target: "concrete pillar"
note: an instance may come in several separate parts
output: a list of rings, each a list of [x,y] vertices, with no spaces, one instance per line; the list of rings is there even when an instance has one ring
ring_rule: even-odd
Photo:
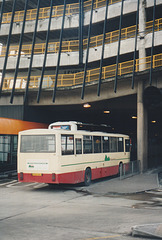
[[[143,99],[143,89],[144,89],[142,80],[141,79],[138,83],[137,100],[137,159],[141,161],[141,172],[145,171],[147,169],[148,155],[148,122],[147,111],[144,106]]]
[[[1,56],[2,50],[3,44],[1,42],[0,44],[0,54]]]
[[[148,126],[147,111],[145,108],[143,100],[144,83],[144,79],[138,79],[137,98],[137,159],[141,161],[141,170],[142,172],[146,170],[147,169],[148,153]],[[139,39],[138,43],[139,51],[139,71],[144,71],[146,66],[145,61],[146,54],[145,45],[145,35],[146,15],[145,9],[146,1],[144,0],[140,0],[139,21]]]
[[[145,8],[146,4],[146,0],[140,0],[139,11],[139,39],[138,43],[139,55],[139,71],[141,71],[145,70],[145,59],[144,59],[146,56],[145,41],[145,37],[146,21],[146,13]]]

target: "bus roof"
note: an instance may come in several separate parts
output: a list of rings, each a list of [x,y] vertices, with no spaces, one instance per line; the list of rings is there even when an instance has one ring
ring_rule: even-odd
[[[31,130],[27,130],[19,132],[19,134],[23,134],[27,135],[32,134],[53,134],[51,133],[56,134],[66,134],[71,135],[69,134],[84,135],[96,135],[100,136],[98,135],[105,136],[103,135],[116,136],[121,137],[126,136],[124,137],[129,137],[128,135],[115,133],[110,133],[95,131],[94,132],[90,131],[82,130],[72,131],[61,129],[59,131],[56,129],[29,129]]]
[[[111,132],[111,126],[109,125],[101,124],[99,125],[91,123],[85,123],[74,121],[67,121],[63,122],[59,121],[60,122],[55,122],[50,124],[48,128],[51,129],[59,129],[59,130],[61,129],[73,131],[80,130],[94,131],[101,132]]]

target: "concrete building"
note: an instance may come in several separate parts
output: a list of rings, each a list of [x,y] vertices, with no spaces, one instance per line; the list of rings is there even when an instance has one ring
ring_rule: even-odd
[[[161,128],[161,95],[162,81],[161,77],[162,57],[162,0],[64,0],[55,1],[49,0],[12,0],[5,1],[1,0],[0,29],[0,66],[1,76],[0,99],[0,117],[5,117],[23,120],[44,122],[49,123],[60,120],[74,120],[93,123],[110,125],[113,131],[130,134],[134,143],[133,159],[137,159],[141,161],[142,170],[161,164],[162,151],[161,146],[162,133]],[[87,109],[82,106],[87,102],[92,106]]]

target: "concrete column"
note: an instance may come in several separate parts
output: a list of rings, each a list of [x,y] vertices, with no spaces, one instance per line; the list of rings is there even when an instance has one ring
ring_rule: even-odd
[[[146,57],[145,40],[145,36],[146,20],[146,13],[145,8],[146,4],[146,0],[140,0],[139,11],[139,39],[138,43],[139,55],[139,71],[141,71],[145,70],[145,60],[144,58]]]
[[[147,120],[148,122],[147,115],[147,111],[145,108],[143,100],[144,83],[144,79],[138,79],[137,100],[137,159],[141,161],[141,170],[142,172],[146,170],[147,168],[148,150],[148,125]],[[146,15],[145,8],[146,2],[145,0],[141,0],[140,2],[139,19],[139,39],[138,43],[139,51],[139,71],[144,71],[146,66],[145,61],[146,54],[145,45],[145,35]]]
[[[141,79],[138,83],[137,100],[137,159],[141,161],[141,172],[145,171],[147,169],[148,155],[148,122],[147,111],[144,106],[143,99],[143,82]]]
[[[3,44],[1,42],[0,44],[0,54],[1,56],[2,50]]]

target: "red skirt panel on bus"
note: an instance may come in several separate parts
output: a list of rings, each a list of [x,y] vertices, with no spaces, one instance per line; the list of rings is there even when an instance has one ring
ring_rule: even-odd
[[[75,184],[77,183],[84,182],[85,171],[77,171],[79,172],[74,172],[59,174],[44,174],[34,173],[36,174],[30,173],[24,173],[23,172],[23,176],[19,176],[22,174],[18,173],[18,178],[20,182],[38,182],[43,183],[64,184],[68,183],[69,184]],[[109,167],[92,169],[91,170],[92,177],[91,178],[92,180],[105,177],[110,176],[117,174],[118,174],[118,166],[111,166],[113,167]]]

